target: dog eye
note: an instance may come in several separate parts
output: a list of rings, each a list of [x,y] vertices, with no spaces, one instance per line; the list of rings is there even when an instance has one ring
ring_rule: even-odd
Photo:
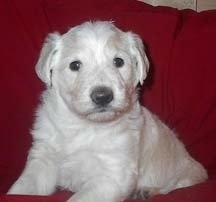
[[[78,71],[80,68],[82,64],[80,61],[75,61],[71,62],[69,66],[72,71]]]
[[[114,58],[113,62],[116,67],[118,67],[118,68],[123,66],[124,64],[124,60],[121,58],[115,57],[117,58]]]

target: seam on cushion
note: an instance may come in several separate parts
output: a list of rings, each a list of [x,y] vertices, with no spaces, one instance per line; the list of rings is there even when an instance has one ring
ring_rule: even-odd
[[[168,68],[167,73],[166,90],[166,95],[164,95],[167,103],[166,105],[167,107],[166,111],[167,110],[166,114],[169,116],[167,116],[165,121],[170,125],[171,125],[170,123],[172,119],[172,116],[174,109],[172,94],[172,92],[170,88],[170,80],[171,74],[170,74],[172,66],[173,60],[174,51],[176,42],[176,40],[181,30],[183,25],[182,16],[180,12],[179,11],[177,18],[178,18],[177,21],[175,29],[173,36],[173,40],[171,46],[171,48],[169,54]]]

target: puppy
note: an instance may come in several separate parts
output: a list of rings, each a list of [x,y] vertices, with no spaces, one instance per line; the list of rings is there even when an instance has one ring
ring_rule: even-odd
[[[175,189],[189,186],[202,182],[207,179],[207,174],[204,168],[189,155],[184,146],[177,138],[175,134],[154,115],[138,103],[136,85],[145,81],[149,67],[149,63],[140,38],[134,33],[121,31],[110,22],[97,21],[84,23],[69,30],[66,34],[60,35],[56,33],[49,36],[42,49],[39,60],[36,66],[36,71],[40,79],[45,83],[47,87],[42,96],[42,101],[37,111],[37,117],[32,130],[33,142],[24,171],[8,192],[10,194],[49,195],[58,187],[76,192],[67,202],[118,202],[124,200],[131,194],[135,197],[146,197],[161,193],[165,194]]]

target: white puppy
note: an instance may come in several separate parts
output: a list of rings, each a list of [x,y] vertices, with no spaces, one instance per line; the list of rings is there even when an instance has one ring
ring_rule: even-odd
[[[161,193],[163,194],[175,189],[199,183],[207,179],[207,174],[204,168],[189,155],[184,146],[176,137],[174,133],[157,118],[138,103],[136,86],[140,81],[141,85],[147,74],[149,65],[141,40],[137,35],[130,32],[123,32],[117,28],[110,22],[97,22],[87,22],[71,29],[65,35],[54,34],[50,35],[43,47],[36,69],[38,76],[48,86],[42,96],[42,102],[37,111],[37,117],[32,131],[33,139],[33,144],[28,156],[26,166],[22,174],[11,188],[8,193],[13,194],[50,195],[58,187],[76,192],[68,201],[73,202],[118,202],[123,200],[131,194],[136,197],[146,197]]]

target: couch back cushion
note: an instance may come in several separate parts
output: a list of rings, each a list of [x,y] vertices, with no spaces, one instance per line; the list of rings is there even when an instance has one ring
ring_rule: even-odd
[[[206,166],[212,168],[215,163],[212,161],[216,156],[214,149],[216,145],[216,139],[215,135],[216,129],[216,63],[215,55],[216,41],[216,11],[211,11],[200,13],[196,13],[192,11],[181,11],[182,19],[180,27],[173,46],[172,55],[169,70],[169,74],[167,82],[169,105],[167,102],[170,125],[174,126],[178,131],[181,137],[185,142],[192,154]]]

